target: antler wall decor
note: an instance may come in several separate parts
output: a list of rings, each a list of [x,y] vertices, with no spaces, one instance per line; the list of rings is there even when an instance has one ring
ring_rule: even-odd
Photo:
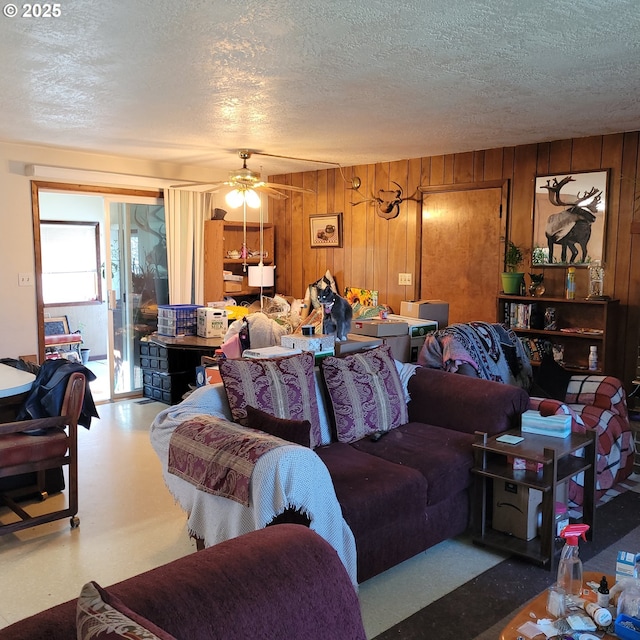
[[[378,197],[372,194],[371,198],[364,199],[358,202],[351,202],[351,205],[354,206],[365,203],[376,203],[376,213],[384,219],[389,220],[399,216],[399,206],[402,202],[415,199],[416,192],[411,197],[403,198],[403,188],[396,181],[391,181],[399,188],[395,190],[390,190],[378,189]]]

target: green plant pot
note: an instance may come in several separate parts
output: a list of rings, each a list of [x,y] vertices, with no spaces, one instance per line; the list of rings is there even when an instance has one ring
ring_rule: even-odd
[[[521,289],[521,284],[524,279],[524,273],[520,272],[503,272],[502,275],[502,280],[503,292],[506,294],[519,294]]]

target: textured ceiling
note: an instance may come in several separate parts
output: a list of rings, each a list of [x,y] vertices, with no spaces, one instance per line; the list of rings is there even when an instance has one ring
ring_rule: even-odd
[[[61,17],[23,17],[23,3],[17,3],[18,16],[0,16],[0,140],[41,144],[227,169],[240,166],[234,150],[243,148],[352,165],[640,129],[640,21],[638,0],[243,0],[61,0]],[[270,173],[299,171],[314,165],[254,157],[249,166]]]

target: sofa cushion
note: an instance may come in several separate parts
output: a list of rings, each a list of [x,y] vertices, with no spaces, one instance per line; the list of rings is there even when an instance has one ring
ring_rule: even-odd
[[[407,422],[407,409],[403,387],[389,346],[384,345],[367,352],[354,354],[341,358],[331,356],[324,359],[321,364],[324,381],[330,398],[338,440],[347,443],[354,442],[377,431],[387,431]]]
[[[336,442],[315,450],[329,470],[343,515],[356,540],[357,548],[358,582],[362,581],[425,549],[426,522],[425,509],[427,493],[427,483],[421,473],[415,470],[357,450],[348,444]]]
[[[310,430],[311,426],[309,420],[291,420],[277,417],[249,405],[246,406],[247,417],[247,426],[251,428],[260,430],[274,436],[302,446],[310,447]]]
[[[314,448],[321,443],[320,423],[315,386],[314,371],[314,355],[308,352],[293,356],[271,359],[226,359],[221,362],[219,367],[234,422],[247,426],[246,406],[250,405],[277,417],[298,420],[308,420],[311,425],[311,443]]]
[[[4,468],[29,462],[34,462],[64,456],[68,449],[69,440],[66,432],[61,428],[55,427],[42,434],[13,433],[4,435],[0,438],[0,467]]]
[[[83,586],[82,590],[77,602],[76,617],[77,636],[78,640],[116,640],[120,638],[125,638],[129,640],[176,640],[175,637],[165,632],[154,624],[132,611],[117,598],[103,589],[96,582],[89,582]]]
[[[360,451],[420,471],[427,483],[427,505],[433,505],[469,487],[471,482],[470,470],[473,465],[473,454],[472,445],[476,436],[444,428],[420,423],[409,423],[395,429],[373,443],[368,437],[350,445]]]

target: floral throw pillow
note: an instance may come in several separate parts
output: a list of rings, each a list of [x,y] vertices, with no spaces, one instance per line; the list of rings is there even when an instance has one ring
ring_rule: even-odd
[[[293,356],[270,359],[228,359],[221,362],[219,368],[234,421],[247,427],[247,404],[276,417],[293,420],[308,420],[311,425],[311,446],[316,448],[321,442],[320,423],[315,386],[313,353],[306,352]]]
[[[123,638],[129,640],[176,640],[176,638],[162,630],[154,624],[130,610],[118,599],[107,592],[94,582],[89,582],[83,586],[82,590],[77,602],[76,617],[77,640],[117,640]]]
[[[387,431],[406,423],[408,419],[404,390],[389,346],[384,345],[370,351],[351,355],[343,358],[327,357],[322,361],[322,374],[331,400],[338,440],[345,443],[351,443],[378,431]]]

